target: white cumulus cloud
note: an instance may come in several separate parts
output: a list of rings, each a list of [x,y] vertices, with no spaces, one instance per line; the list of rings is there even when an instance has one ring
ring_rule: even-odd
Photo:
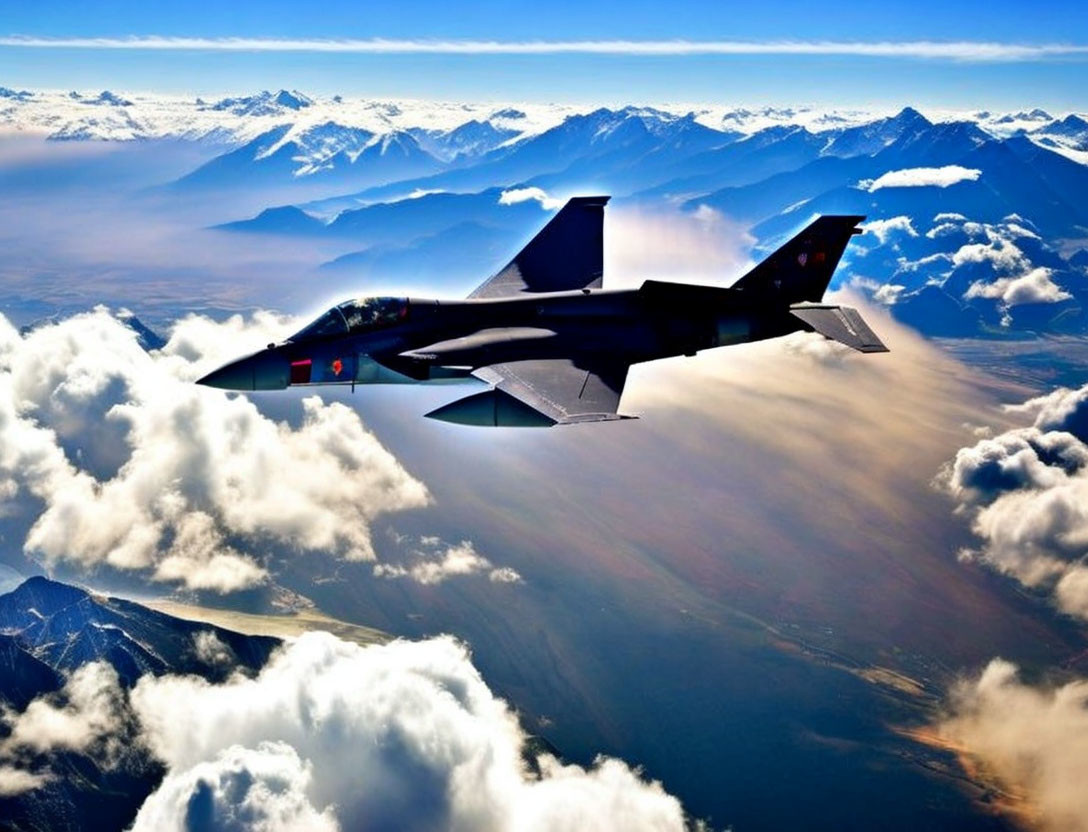
[[[22,713],[7,709],[0,712],[0,721],[4,726],[6,735],[0,742],[0,797],[14,795],[40,787],[55,776],[49,769],[49,757],[58,752],[88,753],[105,767],[112,767],[131,747],[131,725],[127,717],[127,706],[117,672],[107,662],[95,661],[83,665],[73,671],[59,691],[47,693],[31,701]]]
[[[1028,303],[1054,303],[1069,299],[1072,295],[1054,282],[1052,269],[1035,265],[1018,243],[1026,238],[1037,238],[1036,234],[1024,226],[1021,218],[1012,215],[995,224],[964,223],[960,224],[944,223],[926,233],[930,237],[963,230],[972,241],[961,246],[950,256],[953,269],[968,269],[972,277],[982,271],[986,277],[972,280],[964,295],[965,299],[986,298],[999,300],[1005,309]]]
[[[972,283],[965,294],[966,298],[982,297],[987,298],[998,298],[1008,307],[1030,303],[1054,303],[1069,299],[1073,296],[1056,284],[1051,278],[1052,270],[1045,267],[1037,267],[1018,277],[1004,277],[989,283],[979,281]]]
[[[952,255],[952,263],[956,267],[971,263],[989,263],[997,273],[1023,271],[1030,268],[1030,262],[1018,246],[995,232],[990,232],[988,243],[973,243],[962,246]]]
[[[883,188],[919,187],[946,187],[964,181],[976,181],[980,176],[982,171],[955,165],[939,167],[925,167],[901,169],[887,172],[873,180],[865,180],[859,183],[860,187],[870,192],[874,192]]]
[[[500,194],[499,205],[511,205],[532,200],[538,201],[544,210],[553,210],[562,206],[563,201],[549,196],[546,191],[538,187],[532,186],[505,190]]]
[[[213,668],[231,666],[237,663],[237,658],[231,648],[218,637],[213,630],[203,630],[193,634],[193,651],[197,658],[206,665]]]
[[[148,354],[120,319],[101,309],[38,328],[23,337],[0,318],[0,482],[13,496],[39,501],[41,511],[27,534],[23,547],[49,564],[64,561],[142,571],[155,580],[180,583],[191,588],[229,592],[265,581],[266,567],[241,548],[257,544],[327,552],[346,559],[373,559],[370,523],[382,513],[426,505],[429,494],[367,430],[355,412],[338,403],[327,404],[315,396],[303,400],[301,423],[296,426],[266,418],[249,399],[194,385],[192,381],[251,344],[254,348],[283,335],[286,321],[265,315],[246,321],[237,316],[220,325],[196,316],[177,323],[164,349]]]
[[[938,479],[972,516],[972,527],[983,543],[978,552],[965,552],[1028,586],[1050,591],[1060,609],[1072,615],[1088,619],[1088,408],[1088,385],[1077,390],[1062,388],[1009,410],[1035,416],[1033,426],[1013,429],[960,450]]]
[[[463,541],[453,546],[432,538],[421,540],[421,546],[410,553],[414,559],[407,563],[379,563],[372,568],[375,575],[386,578],[409,578],[423,585],[434,585],[453,577],[486,573],[493,583],[520,583],[520,575],[510,567],[497,568],[489,559],[478,553],[471,541]]]
[[[188,832],[193,829],[250,830],[257,832],[339,832],[332,804],[319,812],[310,802],[306,792],[312,781],[312,766],[302,761],[292,747],[282,742],[261,742],[254,750],[235,745],[218,753],[213,760],[197,764],[183,772],[169,777],[141,808],[135,829],[159,832]]]
[[[913,226],[911,218],[903,215],[881,220],[873,220],[862,225],[864,233],[870,233],[877,237],[881,245],[890,238],[893,233],[900,233],[912,237],[917,237],[918,233]]]
[[[143,677],[131,692],[132,707],[143,727],[143,739],[168,769],[164,781],[143,805],[133,827],[136,832],[192,828],[193,823],[210,817],[239,819],[248,829],[323,829],[580,830],[584,829],[683,830],[685,816],[677,800],[620,761],[600,758],[591,768],[563,764],[546,754],[538,758],[538,775],[523,760],[525,738],[510,707],[493,695],[470,662],[466,649],[451,638],[363,647],[313,632],[284,647],[255,678],[236,677],[217,686],[195,677]]]
[[[898,301],[899,297],[906,288],[903,284],[884,284],[875,291],[873,297],[876,302],[886,305],[893,305]]]
[[[40,753],[56,750],[86,751],[94,744],[116,735],[121,725],[122,696],[116,671],[107,662],[90,662],[73,671],[60,692],[34,699],[21,714],[5,714],[9,734],[0,744],[0,754],[9,755],[24,749]]]

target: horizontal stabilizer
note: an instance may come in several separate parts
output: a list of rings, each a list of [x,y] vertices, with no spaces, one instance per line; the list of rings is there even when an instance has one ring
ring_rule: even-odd
[[[889,352],[888,349],[866,323],[855,309],[849,307],[813,304],[792,305],[789,311],[812,330],[830,339],[837,341],[863,353]]]

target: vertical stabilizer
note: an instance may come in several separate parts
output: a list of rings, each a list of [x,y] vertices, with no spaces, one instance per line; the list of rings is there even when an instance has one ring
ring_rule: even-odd
[[[816,302],[821,300],[851,236],[861,233],[857,226],[864,216],[821,216],[737,281],[732,288],[766,296],[789,304],[807,301]]]
[[[603,275],[603,228],[604,208],[609,196],[572,197],[549,222],[506,266],[471,293],[469,298],[492,298],[513,296],[526,292],[554,292],[601,287]]]

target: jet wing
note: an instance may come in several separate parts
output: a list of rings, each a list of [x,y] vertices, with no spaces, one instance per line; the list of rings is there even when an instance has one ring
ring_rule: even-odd
[[[617,411],[629,367],[627,363],[592,362],[592,366],[576,365],[571,359],[548,359],[512,362],[479,369],[474,373],[478,378],[495,385],[496,389],[514,398],[557,423],[568,423],[622,419]]]
[[[604,208],[609,196],[572,197],[549,222],[509,263],[470,294],[469,298],[494,298],[507,297],[529,292],[556,292],[601,287],[603,272],[603,226]]]

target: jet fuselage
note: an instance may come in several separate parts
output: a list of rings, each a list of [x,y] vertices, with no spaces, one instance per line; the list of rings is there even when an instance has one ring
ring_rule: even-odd
[[[399,307],[394,320],[373,322],[352,330],[300,334],[225,366],[201,379],[204,384],[237,390],[267,390],[311,384],[413,383],[462,379],[477,368],[516,361],[567,358],[578,364],[580,359],[605,354],[636,363],[782,335],[805,328],[784,303],[776,309],[740,290],[650,281],[640,290],[582,290],[503,299],[451,300],[382,298],[377,300]]]

